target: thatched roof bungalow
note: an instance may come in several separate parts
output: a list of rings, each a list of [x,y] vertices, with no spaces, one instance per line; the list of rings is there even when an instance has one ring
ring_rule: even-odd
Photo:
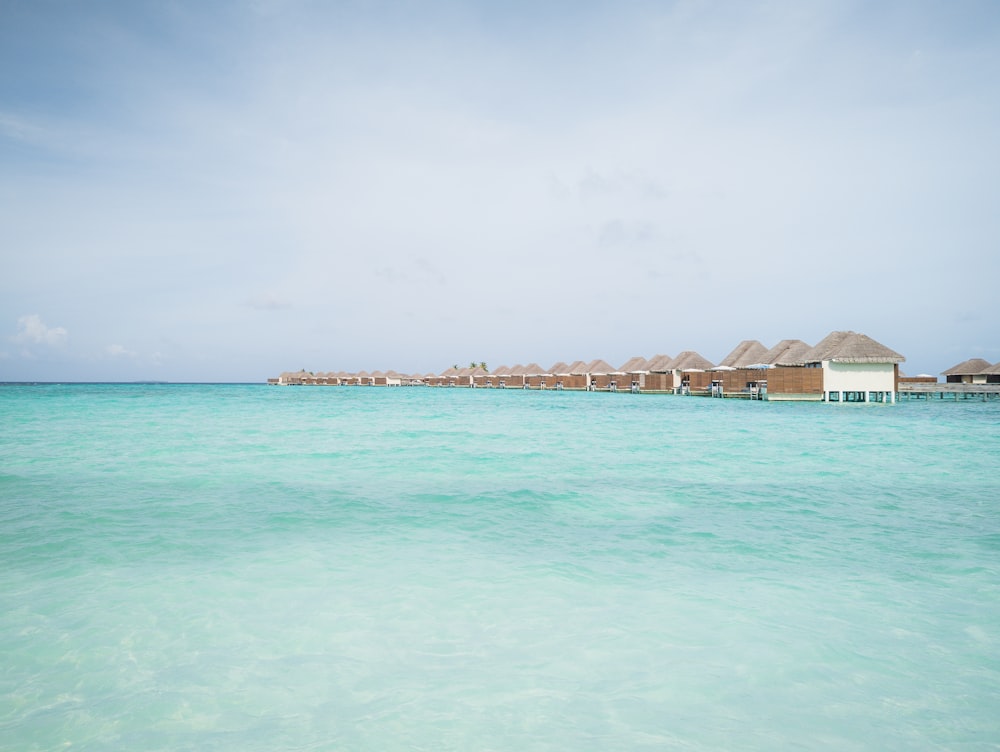
[[[551,374],[537,362],[532,362],[524,367],[525,384],[528,388],[541,389],[546,389],[553,385],[551,381]]]
[[[695,351],[681,351],[667,366],[668,372],[671,377],[668,381],[670,388],[675,390],[690,385],[690,377],[691,373],[707,371],[714,367],[712,363]]]
[[[521,388],[524,386],[526,377],[525,368],[523,364],[518,363],[510,368],[505,377],[505,384],[506,388]]]
[[[621,365],[618,370],[625,375],[631,391],[641,391],[645,386],[646,377],[649,373],[648,366],[649,360],[640,356],[634,356]]]
[[[589,378],[589,388],[593,390],[617,390],[618,386],[618,377],[622,377],[625,375],[605,360],[601,359],[595,359],[586,365],[586,371]]]
[[[511,368],[505,365],[501,365],[500,367],[493,369],[491,376],[492,385],[497,388],[507,388],[507,381]]]
[[[674,358],[667,354],[657,354],[648,360],[646,366],[646,374],[643,381],[642,391],[663,392],[673,392],[673,375],[668,366]]]
[[[548,372],[551,376],[549,385],[558,390],[585,390],[587,386],[587,376],[583,373],[585,366],[581,360],[571,364],[561,361],[549,367]]]
[[[850,331],[834,331],[801,357],[805,368],[818,368],[822,371],[823,397],[825,401],[872,402],[894,401],[898,385],[898,367],[905,357],[866,335]],[[769,400],[773,395],[769,382],[768,392]]]
[[[962,362],[942,372],[945,377],[946,383],[964,383],[968,384],[987,383],[987,370],[992,368],[991,364],[986,360],[979,358],[974,358]]]

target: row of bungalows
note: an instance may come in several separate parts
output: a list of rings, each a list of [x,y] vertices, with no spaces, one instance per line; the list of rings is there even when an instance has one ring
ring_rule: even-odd
[[[482,388],[547,389],[589,391],[674,392],[681,386],[682,373],[688,368],[709,368],[713,364],[693,351],[685,351],[675,358],[665,355],[658,355],[648,360],[637,355],[618,367],[602,359],[569,363],[561,361],[547,368],[534,363],[498,367],[491,372],[481,368],[450,369],[427,382],[433,386],[456,386]]]
[[[351,373],[342,371],[338,372],[310,372],[302,370],[297,372],[283,372],[278,378],[269,378],[268,383],[274,385],[283,385],[300,386],[304,385],[335,386],[390,386],[423,385],[425,377],[418,375],[404,375],[392,370],[384,372],[380,371],[369,372],[363,371]]]
[[[740,396],[778,401],[875,402],[894,402],[899,382],[899,363],[906,361],[903,356],[865,335],[850,331],[834,331],[813,347],[797,339],[783,340],[769,350],[755,340],[742,341],[720,364],[704,371],[684,373],[684,387],[692,393],[705,393],[715,396]]]
[[[502,366],[489,372],[483,365],[447,369],[440,374],[404,375],[394,371],[347,373],[286,372],[268,383],[288,385],[407,386],[596,391],[647,393],[666,393],[779,400],[850,402],[894,402],[900,378],[899,365],[906,358],[863,334],[847,331],[834,331],[813,347],[798,339],[783,340],[769,350],[757,340],[744,340],[722,361],[715,365],[695,351],[686,350],[673,357],[662,353],[649,359],[635,356],[617,368],[604,360],[559,362],[546,369],[535,363]],[[994,368],[984,361],[985,366],[976,372],[990,378],[986,367]]]

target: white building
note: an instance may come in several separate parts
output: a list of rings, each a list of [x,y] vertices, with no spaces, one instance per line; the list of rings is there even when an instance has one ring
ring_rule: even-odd
[[[823,372],[823,400],[829,402],[894,402],[898,381],[898,367],[905,357],[865,335],[849,331],[837,331],[830,334],[801,357],[806,368],[821,368]]]

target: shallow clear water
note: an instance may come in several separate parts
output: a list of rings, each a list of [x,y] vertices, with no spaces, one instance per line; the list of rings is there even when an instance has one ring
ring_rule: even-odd
[[[477,390],[235,386],[51,385],[0,388],[0,747],[13,749],[276,750],[997,749],[1000,734],[1000,403],[911,403],[892,406],[755,403],[689,397]]]

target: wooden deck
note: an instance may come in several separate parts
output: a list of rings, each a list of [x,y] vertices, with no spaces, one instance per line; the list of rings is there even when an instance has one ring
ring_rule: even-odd
[[[929,400],[934,399],[973,400],[985,401],[993,399],[1000,399],[1000,384],[931,383],[900,383],[898,389],[898,398],[902,400],[919,399]]]

